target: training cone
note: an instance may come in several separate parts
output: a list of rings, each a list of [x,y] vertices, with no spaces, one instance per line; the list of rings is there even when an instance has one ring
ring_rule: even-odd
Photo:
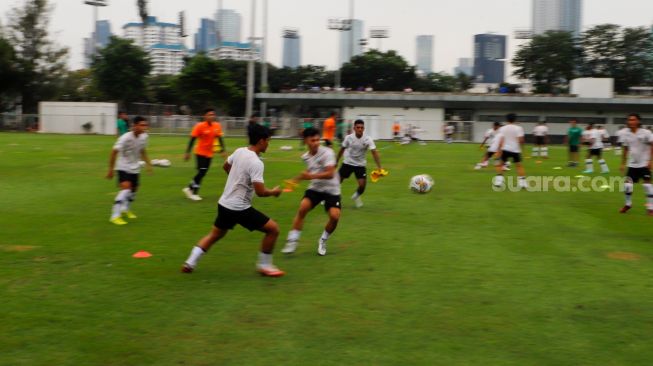
[[[139,251],[132,255],[133,258],[148,258],[152,256],[152,254],[146,251]]]

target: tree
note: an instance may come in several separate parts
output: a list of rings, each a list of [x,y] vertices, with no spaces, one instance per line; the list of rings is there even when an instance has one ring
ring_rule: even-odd
[[[102,97],[96,86],[90,69],[79,69],[81,70],[69,71],[62,80],[58,91],[57,100],[64,101],[97,101],[102,99]]]
[[[0,36],[0,80],[3,80],[0,84],[0,111],[4,111],[13,108],[20,91],[20,84],[21,76],[18,67],[18,62],[14,48],[8,41]]]
[[[456,79],[457,87],[458,91],[464,92],[468,90],[473,87],[474,81],[474,77],[466,74],[462,72],[460,72],[456,75]]]
[[[582,34],[580,44],[582,48],[582,62],[580,68],[581,73],[585,76],[590,77],[614,77],[614,72],[617,68],[619,61],[619,48],[620,26],[613,24],[602,24],[589,29]]]
[[[309,89],[312,87],[322,87],[334,85],[335,77],[335,72],[326,70],[325,66],[308,65],[304,65],[296,68],[283,68],[277,69],[270,74],[270,89],[274,92],[279,92],[284,90],[299,89]]]
[[[177,78],[172,75],[157,75],[155,76],[151,76],[147,81],[147,98],[149,102],[174,105],[180,105],[180,97],[176,87]]]
[[[195,113],[208,106],[220,107],[228,112],[233,102],[243,98],[243,92],[236,85],[228,71],[222,66],[220,62],[212,59],[202,54],[192,57],[177,78],[176,88],[183,100]]]
[[[342,84],[353,89],[370,86],[375,90],[384,91],[397,91],[402,90],[409,86],[413,85],[415,78],[415,68],[409,65],[404,58],[399,55],[396,51],[391,50],[385,53],[378,50],[371,50],[363,54],[353,57],[350,62],[345,64],[342,68]]]
[[[56,95],[58,85],[66,70],[65,63],[68,50],[57,46],[48,38],[48,28],[52,7],[48,5],[47,0],[26,0],[22,7],[16,7],[9,11],[9,21],[6,33],[7,39],[15,50],[17,65],[21,75],[20,92],[23,111],[29,113],[36,113],[38,101],[46,100]]]
[[[619,66],[619,70],[615,82],[615,88],[617,92],[628,92],[629,87],[636,86],[651,85],[653,82],[653,42],[650,31],[642,26],[635,28],[625,28],[623,32],[623,38],[620,49],[622,54],[623,59]]]
[[[572,33],[560,31],[549,31],[544,34],[535,36],[530,43],[520,47],[512,63],[516,69],[514,73],[518,77],[531,80],[537,93],[553,93],[561,91],[567,88],[569,81],[577,76],[577,66],[580,62],[580,52]]]
[[[424,77],[416,78],[411,87],[414,91],[425,92],[452,92],[458,90],[458,81],[456,77],[443,73],[429,73]]]
[[[146,90],[146,79],[151,70],[150,61],[145,51],[141,48],[133,44],[132,41],[123,39],[116,37],[111,37],[109,44],[101,50],[92,65],[92,71],[93,75],[96,80],[98,89],[109,99],[120,102],[124,108],[128,103],[145,99],[144,97]]]

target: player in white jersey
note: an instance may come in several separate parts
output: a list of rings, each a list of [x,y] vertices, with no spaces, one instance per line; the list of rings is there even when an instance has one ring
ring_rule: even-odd
[[[519,180],[519,187],[523,189],[527,187],[525,170],[522,164],[522,147],[524,143],[524,131],[522,127],[515,124],[517,117],[514,113],[506,115],[507,124],[499,129],[499,144],[497,154],[505,165],[511,158],[517,168]],[[496,165],[497,175],[492,183],[496,186],[502,186],[505,180],[503,174],[504,166],[501,164]]]
[[[533,134],[535,138],[535,146],[533,147],[532,154],[533,157],[542,157],[546,159],[548,158],[548,146],[547,148],[548,140],[548,128],[545,122],[541,122],[533,129]]]
[[[488,129],[484,135],[484,139],[481,143],[479,149],[487,148],[486,152],[483,156],[481,162],[476,164],[475,169],[479,170],[488,166],[488,162],[496,153],[498,148],[498,144],[500,141],[497,137],[498,131],[502,124],[496,121],[493,125],[493,128]]]
[[[597,158],[600,166],[602,174],[609,174],[609,169],[606,162],[602,157],[602,151],[604,147],[603,141],[609,137],[606,131],[594,127],[593,124],[590,124],[584,134],[585,141],[589,144],[589,148],[586,160],[586,169],[582,172],[585,174],[592,174],[594,170],[593,167],[593,157]]]
[[[203,237],[192,250],[190,255],[182,267],[182,272],[187,273],[193,272],[200,258],[219,240],[238,224],[251,231],[260,231],[265,234],[258,257],[256,269],[261,275],[271,277],[279,277],[286,274],[273,265],[273,252],[279,233],[279,228],[276,222],[252,207],[252,200],[254,192],[259,197],[278,197],[282,190],[278,187],[271,189],[265,188],[263,175],[264,171],[264,165],[259,155],[267,150],[271,135],[269,129],[261,125],[254,125],[250,131],[249,138],[249,147],[243,147],[236,150],[228,157],[223,166],[228,175],[224,190],[218,202],[218,213],[210,233]]]
[[[616,133],[616,139],[614,153],[618,156],[622,154],[623,137],[630,129],[626,126],[622,125]]]
[[[624,214],[632,208],[632,196],[634,188],[634,184],[639,182],[640,179],[643,180],[643,185],[647,198],[647,211],[649,216],[653,216],[653,184],[651,184],[651,158],[653,155],[653,133],[650,131],[641,127],[641,118],[638,114],[634,113],[628,116],[628,124],[629,130],[622,135],[622,142],[624,151],[622,159],[621,171],[624,172],[627,163],[626,182],[624,183],[625,199],[625,206],[619,211]]]
[[[341,183],[348,178],[354,173],[357,179],[358,185],[357,191],[351,197],[354,201],[357,208],[363,207],[363,203],[361,197],[366,188],[366,180],[367,174],[366,167],[367,163],[366,154],[369,149],[379,170],[383,169],[380,161],[380,157],[373,139],[369,136],[364,134],[365,126],[363,120],[356,120],[354,124],[354,133],[346,136],[341,146],[336,161],[336,165],[344,155],[344,161],[339,170],[340,181]]]
[[[453,141],[453,135],[455,131],[455,127],[451,124],[446,124],[443,129],[443,131],[445,136],[445,140],[447,144],[451,144]]]
[[[299,209],[293,221],[292,228],[288,235],[286,244],[282,252],[288,254],[293,253],[297,248],[306,215],[314,208],[324,201],[324,206],[329,218],[324,230],[318,242],[318,247],[317,251],[320,256],[326,255],[327,249],[327,241],[336,229],[341,213],[340,180],[336,168],[336,157],[332,149],[320,146],[320,139],[319,130],[310,127],[303,132],[304,139],[309,151],[301,156],[308,169],[294,180],[310,180],[310,184],[300,204]]]
[[[117,174],[120,190],[115,198],[110,219],[110,222],[117,225],[124,225],[128,223],[122,217],[132,219],[138,218],[130,209],[135,198],[139,185],[140,163],[141,159],[145,161],[149,172],[153,170],[146,152],[148,137],[147,133],[148,123],[145,118],[139,116],[134,119],[132,130],[120,136],[114,146],[110,157],[109,170],[107,174],[107,179],[112,179],[114,175],[114,168]]]

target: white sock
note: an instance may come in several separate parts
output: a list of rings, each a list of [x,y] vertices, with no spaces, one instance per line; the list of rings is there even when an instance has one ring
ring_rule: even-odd
[[[295,242],[299,240],[301,235],[301,231],[297,230],[292,230],[288,233],[287,240],[289,242]]]
[[[548,147],[545,147],[541,148],[541,156],[546,157],[548,157]]]
[[[634,187],[633,183],[626,182],[628,183],[624,183],[625,203],[626,206],[632,207],[632,196]]]
[[[135,199],[136,192],[130,191],[130,192],[127,198],[123,203],[123,212],[125,211],[129,211],[131,206],[131,205]]]
[[[652,210],[653,210],[653,184],[648,183],[644,183],[643,186],[647,196],[647,209]]]
[[[331,234],[329,234],[326,230],[322,233],[321,240],[325,241],[328,240]]]
[[[524,176],[519,176],[519,186],[522,187],[526,187],[526,177]]]
[[[352,199],[355,200],[359,198],[360,196],[360,195],[357,191],[352,195]]]
[[[608,173],[609,171],[609,169],[607,165],[605,160],[603,159],[599,160],[599,162],[603,173]]]
[[[261,252],[259,252],[258,257],[258,265],[261,266],[268,266],[273,264],[273,256],[272,254],[268,254]]]
[[[532,151],[532,155],[535,156],[539,156],[539,148],[535,147],[533,147]]]
[[[593,160],[591,159],[586,159],[586,170],[591,171],[593,171]]]
[[[125,189],[120,191],[119,192],[114,200],[114,204],[112,210],[112,214],[111,219],[116,219],[114,218],[120,217],[122,210],[123,206],[129,195],[131,191],[129,189]]]
[[[197,263],[202,256],[206,253],[203,249],[197,246],[196,246],[191,250],[191,254],[186,261],[186,265],[187,264],[193,268],[197,265]]]

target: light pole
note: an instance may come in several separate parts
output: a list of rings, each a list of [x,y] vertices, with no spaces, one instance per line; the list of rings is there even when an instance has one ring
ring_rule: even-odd
[[[254,46],[256,37],[255,36],[256,27],[255,29],[256,19],[256,0],[251,0],[251,13],[250,36],[249,40],[250,44],[250,51],[248,63],[247,85],[246,108],[245,117],[248,118],[252,115],[253,111],[254,92],[255,70],[255,65],[254,58],[255,50]]]
[[[352,23],[351,19],[330,18],[328,22],[328,29],[333,30],[340,32],[352,30]],[[339,89],[341,86],[341,65],[339,60],[338,64],[335,77],[335,90]]]
[[[267,93],[269,88],[268,83],[268,77],[267,54],[268,32],[268,0],[263,0],[263,27],[263,31],[261,53],[261,92]],[[267,114],[267,103],[264,101],[262,101],[260,107],[260,113],[262,118],[265,118]]]
[[[98,37],[97,32],[98,11],[98,7],[103,7],[107,6],[107,0],[87,0],[83,2],[87,5],[93,6],[93,25],[92,27],[93,31],[93,35],[91,51],[91,60],[95,57],[97,46]]]

